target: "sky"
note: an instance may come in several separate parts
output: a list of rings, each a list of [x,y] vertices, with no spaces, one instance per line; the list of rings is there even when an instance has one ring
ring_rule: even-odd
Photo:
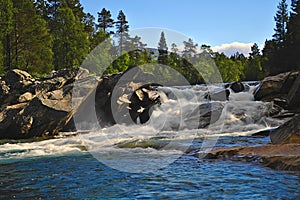
[[[111,11],[113,19],[116,19],[120,9],[125,14],[130,26],[130,30],[141,29],[151,27],[158,27],[175,31],[180,33],[189,38],[200,45],[205,44],[211,46],[214,51],[223,52],[228,55],[231,55],[238,51],[247,55],[250,51],[251,46],[256,43],[262,48],[266,39],[271,39],[274,32],[275,23],[274,18],[279,0],[186,0],[182,1],[174,0],[153,0],[149,1],[145,0],[81,0],[81,4],[83,5],[85,12],[89,12],[97,18],[97,12],[99,12],[104,8]]]

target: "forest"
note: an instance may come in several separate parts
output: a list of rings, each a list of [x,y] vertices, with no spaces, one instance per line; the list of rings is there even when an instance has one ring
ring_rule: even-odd
[[[112,17],[111,12],[105,8],[100,9],[96,17],[89,13],[85,13],[84,9],[79,0],[1,0],[0,5],[0,75],[4,74],[9,70],[17,68],[28,72],[37,77],[62,68],[78,68],[90,52],[100,43],[113,37],[118,37],[117,42],[113,43],[108,47],[111,53],[124,52],[130,45],[135,51],[126,52],[113,61],[105,73],[112,73],[123,72],[133,67],[149,63],[156,63],[169,66],[179,72],[192,84],[203,83],[203,77],[188,60],[208,55],[216,64],[224,82],[259,80],[269,75],[275,75],[282,72],[300,70],[300,19],[300,0],[291,0],[290,7],[285,0],[281,0],[277,7],[277,11],[274,17],[275,22],[274,33],[271,40],[266,40],[264,48],[260,50],[256,43],[252,46],[250,55],[244,55],[238,52],[229,57],[222,53],[212,51],[209,45],[204,44],[200,46],[191,39],[183,41],[184,49],[180,51],[175,43],[168,47],[166,40],[167,36],[162,31],[156,50],[148,50],[139,37],[128,35],[130,26],[122,9],[116,18]],[[206,70],[206,74],[213,76],[213,71]],[[162,74],[168,74],[168,70],[160,69]]]

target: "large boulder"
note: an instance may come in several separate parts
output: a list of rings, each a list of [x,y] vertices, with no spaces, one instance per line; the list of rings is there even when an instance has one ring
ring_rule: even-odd
[[[126,122],[135,123],[139,120],[142,124],[150,119],[152,107],[160,102],[158,92],[149,84],[139,80],[143,80],[142,72],[138,71],[135,75],[137,77],[142,76],[136,81],[129,81],[130,77],[120,79],[124,75],[120,73],[100,78],[89,75],[87,70],[80,69],[64,69],[54,72],[47,76],[36,80],[31,77],[28,73],[20,70],[14,70],[10,71],[1,79],[0,96],[1,103],[0,112],[0,139],[8,138],[13,139],[21,139],[44,136],[52,136],[56,135],[63,130],[93,130],[94,127],[109,125]]]
[[[52,136],[58,134],[70,120],[81,104],[81,102],[76,106],[72,106],[72,97],[74,81],[79,79],[82,80],[88,76],[88,71],[80,68],[78,69],[65,69],[54,72],[47,76],[37,80],[31,77],[31,75],[23,71],[15,69],[8,72],[1,80],[1,89],[0,126],[0,139],[6,138],[15,139],[19,139],[43,136],[47,135]],[[87,90],[92,90],[96,88],[89,88]]]
[[[275,130],[270,133],[270,137],[271,141],[273,144],[292,143],[299,143],[300,145],[300,115],[297,115],[289,121],[284,124]]]
[[[249,90],[249,86],[244,84],[244,83],[239,82],[235,82],[230,84],[230,88],[233,92],[237,93],[247,91],[245,90]]]
[[[287,99],[288,99],[288,108],[290,109],[294,109],[300,111],[299,109],[300,101],[300,74],[294,82],[293,85],[289,91]]]
[[[299,98],[300,90],[299,92],[300,82],[300,72],[285,72],[287,73],[282,73],[275,76],[268,77],[264,79],[256,89],[254,92],[254,96],[255,100],[262,101],[267,101],[271,102],[272,101],[279,106],[285,109],[296,110],[296,112],[299,108],[300,96]]]
[[[198,128],[205,128],[212,124],[213,124],[219,120],[223,111],[224,106],[222,103],[218,102],[211,102],[203,104],[202,104],[199,106],[184,119],[184,121],[188,128],[189,127],[194,127],[198,126]]]

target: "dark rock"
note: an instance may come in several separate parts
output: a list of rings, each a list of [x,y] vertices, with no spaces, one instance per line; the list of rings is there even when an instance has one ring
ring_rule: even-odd
[[[300,115],[297,115],[289,121],[282,125],[270,134],[270,138],[272,143],[274,144],[291,143],[300,143]]]
[[[279,106],[280,107],[284,109],[287,109],[288,107],[288,103],[287,99],[283,98],[274,98],[273,100],[274,104]]]
[[[80,107],[83,101],[86,100],[85,97],[80,98],[76,106],[72,105],[72,94],[77,91],[73,89],[75,80],[87,78],[88,70],[78,69],[64,69],[53,73],[46,77],[36,80],[31,77],[28,73],[20,70],[12,70],[7,73],[1,81],[2,91],[1,98],[2,108],[0,108],[0,138],[21,139],[45,136],[52,136],[59,133],[71,119]],[[80,90],[95,90],[96,87],[92,88],[90,82],[85,85],[80,85]],[[84,94],[90,94],[89,92]]]
[[[210,93],[206,94],[204,98],[211,101],[225,101],[229,100],[230,91],[228,89],[217,91],[213,93]]]
[[[224,106],[222,103],[216,102],[209,102],[211,103],[202,104],[196,109],[192,112],[187,117],[184,121],[188,126],[189,127],[195,127],[195,125],[188,125],[191,123],[197,122],[198,128],[205,128],[214,123],[218,121],[222,113]]]
[[[293,85],[289,91],[288,94],[288,108],[291,109],[296,109],[298,108],[299,110],[300,104],[300,74],[294,82]]]
[[[145,85],[147,86],[143,86],[134,92],[130,99],[129,110],[130,115],[132,119],[136,122],[138,117],[139,118],[141,123],[145,123],[150,119],[151,113],[151,109],[154,105],[159,104],[160,104],[160,96],[158,92],[150,88],[149,85]]]
[[[274,131],[273,127],[272,129],[265,130],[257,132],[253,134],[252,135],[252,136],[257,137],[257,136],[268,137],[272,131]]]
[[[3,78],[3,79],[10,88],[15,89],[25,88],[23,87],[25,86],[29,86],[33,84],[35,80],[36,79],[33,79],[31,75],[28,73],[24,71],[18,69],[14,69],[9,71],[8,71],[4,77]]]
[[[5,81],[0,80],[0,102],[4,102],[8,100],[5,100],[8,98],[10,91],[9,85],[8,87],[5,82]]]
[[[239,82],[235,82],[231,84],[230,87],[233,92],[237,93],[245,91],[245,87],[243,83]]]

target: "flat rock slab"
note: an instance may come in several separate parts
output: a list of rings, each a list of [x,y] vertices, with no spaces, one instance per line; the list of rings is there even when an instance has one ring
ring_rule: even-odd
[[[277,170],[294,171],[300,171],[300,144],[283,144],[281,145],[270,145],[250,147],[240,147],[222,148],[214,150],[208,153],[204,158],[207,159],[226,159],[230,160],[241,161],[254,162]],[[201,157],[200,153],[198,156]]]

